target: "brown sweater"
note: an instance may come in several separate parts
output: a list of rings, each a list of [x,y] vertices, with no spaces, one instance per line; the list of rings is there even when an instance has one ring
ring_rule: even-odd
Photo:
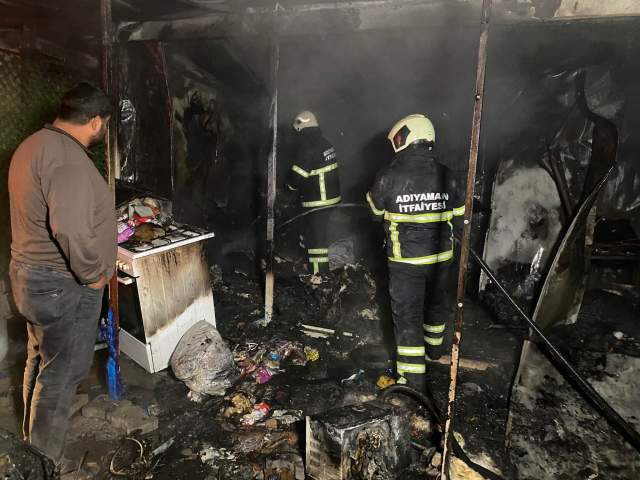
[[[82,284],[94,283],[105,276],[111,277],[114,272],[117,252],[117,222],[112,191],[95,167],[89,157],[90,152],[71,135],[50,125],[26,139],[15,152],[10,165],[8,181],[9,185],[12,237],[12,258],[18,262],[48,267],[69,276],[74,276]]]

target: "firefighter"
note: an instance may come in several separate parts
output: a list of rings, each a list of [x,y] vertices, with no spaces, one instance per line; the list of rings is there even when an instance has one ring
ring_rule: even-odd
[[[374,220],[384,223],[390,282],[389,286],[397,349],[397,365],[398,383],[407,384],[418,389],[426,388],[426,353],[433,361],[441,357],[447,314],[444,303],[444,285],[453,255],[452,221],[458,225],[462,223],[465,209],[462,186],[454,172],[437,161],[435,149],[435,132],[431,121],[422,115],[409,115],[395,125],[388,136],[396,153],[390,165],[379,172],[371,189],[366,195]]]
[[[301,204],[304,209],[322,207],[337,204],[341,201],[337,156],[334,148],[323,136],[313,112],[303,111],[295,118],[293,126],[297,133],[295,164],[293,165],[289,185],[290,190],[299,190]],[[324,209],[305,216],[304,235],[300,235],[300,246],[304,251],[304,256],[312,266],[314,275],[328,272],[328,241],[329,219],[332,209]]]

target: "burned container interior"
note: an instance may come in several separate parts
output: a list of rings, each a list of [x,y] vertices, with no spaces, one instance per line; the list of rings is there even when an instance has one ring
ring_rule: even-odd
[[[270,128],[272,94],[277,89],[277,151],[276,206],[282,223],[296,213],[297,199],[286,188],[295,159],[295,130],[290,126],[298,111],[312,110],[340,158],[341,191],[344,203],[361,203],[377,172],[389,163],[388,121],[410,111],[423,112],[437,124],[438,160],[464,175],[466,171],[480,28],[475,16],[480,10],[471,9],[463,15],[422,28],[357,28],[340,23],[341,14],[322,22],[315,18],[309,33],[291,20],[280,28],[288,34],[276,37],[240,30],[235,35],[209,39],[206,31],[172,32],[169,21],[156,40],[117,43],[119,82],[118,177],[175,202],[175,216],[181,221],[220,232],[221,237],[209,246],[213,261],[230,269],[234,260],[258,269],[266,228],[267,162],[272,141]],[[633,220],[637,202],[637,169],[632,159],[635,139],[631,132],[637,102],[635,90],[626,81],[638,72],[632,61],[638,48],[633,40],[638,22],[632,18],[615,20],[615,35],[611,31],[612,20],[576,20],[566,25],[540,22],[501,23],[499,15],[488,48],[486,95],[476,193],[476,198],[500,215],[479,212],[473,242],[494,269],[506,268],[504,274],[519,297],[529,302],[539,293],[539,278],[548,268],[567,215],[553,178],[537,161],[550,150],[559,151],[576,207],[592,153],[593,126],[579,119],[581,110],[614,122],[619,130],[617,162],[598,199],[598,218]],[[348,260],[377,264],[381,235],[366,219],[367,211],[345,208],[332,213],[337,226],[330,241],[348,245]],[[296,256],[295,222],[277,231],[276,251],[284,258]],[[125,39],[154,34],[141,30],[120,33]],[[484,290],[484,282],[476,277],[474,289]],[[527,192],[511,202],[513,190]]]
[[[377,172],[389,162],[386,116],[400,118],[407,111],[422,111],[438,120],[439,156],[451,167],[464,172],[466,143],[473,103],[463,100],[473,96],[479,26],[474,24],[451,29],[443,25],[424,30],[343,33],[334,35],[295,35],[278,38],[259,36],[119,44],[120,72],[120,178],[173,200],[176,219],[219,232],[220,238],[209,247],[215,262],[232,269],[234,260],[254,269],[264,257],[266,221],[267,159],[272,141],[269,127],[271,98],[274,88],[278,89],[276,206],[281,224],[296,213],[297,200],[286,188],[295,161],[293,120],[300,110],[313,110],[326,137],[336,146],[341,172],[341,192],[344,203],[361,203]],[[336,228],[330,243],[342,241],[348,245],[347,259],[353,264],[365,257],[374,264],[379,260],[380,232],[369,223],[366,211],[355,208],[335,212]],[[285,258],[297,259],[296,223],[277,231],[276,253]],[[459,80],[451,83],[443,72],[450,72]],[[273,66],[275,54],[278,58],[277,73]]]
[[[212,314],[196,316],[214,326],[233,353],[225,359],[233,385],[224,396],[197,395],[174,377],[156,373],[171,364],[170,354],[197,317],[161,334],[171,338],[171,347],[155,360],[149,339],[160,335],[142,326],[140,304],[158,318],[160,307],[139,301],[144,284],[164,275],[161,267],[146,279],[120,268],[122,349],[121,363],[126,399],[161,425],[104,453],[92,445],[88,458],[99,467],[94,479],[114,469],[133,478],[387,479],[436,478],[639,478],[638,403],[640,312],[640,98],[640,5],[635,2],[410,1],[306,2],[121,1],[102,0],[103,16],[94,11],[94,35],[105,34],[105,55],[94,73],[109,69],[107,85],[117,105],[107,172],[113,176],[118,203],[149,195],[171,204],[172,219],[207,237],[184,262],[197,265],[199,291],[175,317],[196,303]],[[454,245],[452,268],[444,282],[447,319],[443,358],[426,361],[429,401],[390,394],[395,407],[374,402],[381,389],[394,382],[397,366],[384,230],[372,220],[366,197],[379,171],[389,165],[394,154],[388,130],[404,115],[422,113],[435,125],[437,159],[467,181],[474,123],[478,126],[477,173],[467,186],[470,227]],[[326,208],[329,276],[310,275],[301,248],[305,218],[298,194],[289,188],[299,152],[294,119],[301,111],[313,112],[323,134],[337,152],[341,203]],[[70,454],[78,462],[84,454],[81,439],[90,414],[77,414]],[[110,431],[90,438],[112,446],[125,434]],[[163,302],[174,294],[171,274],[161,280]],[[183,279],[197,275],[165,251]],[[467,265],[460,265],[460,253],[472,248]],[[570,374],[555,353],[570,360]],[[582,390],[575,373],[594,391]],[[481,72],[485,89],[475,91]],[[101,421],[120,429],[107,415]]]

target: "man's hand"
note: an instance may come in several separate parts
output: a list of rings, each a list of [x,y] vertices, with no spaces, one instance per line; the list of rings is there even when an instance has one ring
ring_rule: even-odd
[[[109,280],[106,276],[104,277],[98,281],[91,284],[88,284],[88,287],[95,290],[99,290],[105,287],[105,286],[109,281]]]

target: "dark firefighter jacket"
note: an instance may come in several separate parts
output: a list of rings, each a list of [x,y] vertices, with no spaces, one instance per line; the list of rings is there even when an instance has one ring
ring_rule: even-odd
[[[462,186],[455,173],[435,160],[436,155],[425,146],[411,146],[394,156],[391,165],[380,171],[367,197],[374,219],[383,221],[387,237],[387,253],[390,261],[418,265],[432,264],[449,260],[453,255],[452,220],[458,226],[462,226],[465,208],[464,204],[465,200]]]
[[[314,127],[304,129],[297,133],[298,141],[295,163],[292,169],[290,187],[295,190],[299,190],[303,207],[318,207],[337,203],[341,201],[337,158],[334,147],[322,136],[320,128]]]

